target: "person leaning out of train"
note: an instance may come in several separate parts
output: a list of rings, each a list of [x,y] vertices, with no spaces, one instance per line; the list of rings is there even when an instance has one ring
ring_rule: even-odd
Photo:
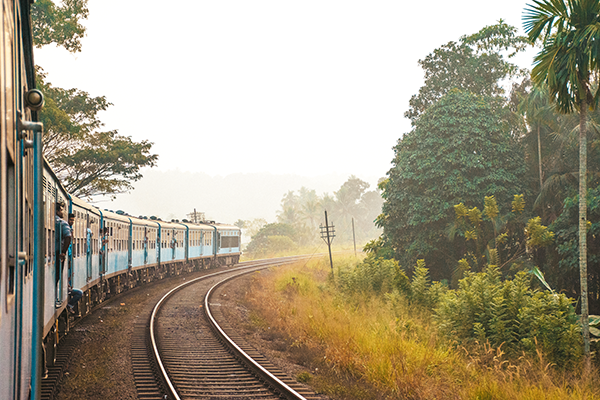
[[[67,306],[68,313],[75,314],[74,307],[77,303],[83,296],[83,292],[78,289],[74,289],[71,285],[70,281],[68,287],[69,300]],[[68,224],[70,228],[71,232],[71,237],[73,237],[74,230],[73,226],[75,221],[75,214],[69,212],[68,219]],[[70,258],[72,254],[72,242],[68,249],[68,254]]]
[[[74,230],[73,226],[75,221],[75,214],[71,213],[69,213],[68,216],[68,224],[70,228],[71,232],[71,237],[75,236],[74,235]],[[71,259],[73,243],[70,243],[68,250],[68,258]]]
[[[100,254],[103,254],[106,247],[108,243],[108,239],[109,231],[108,227],[103,227],[105,228],[101,229],[99,241],[100,247]]]
[[[55,230],[55,235],[56,239],[55,244],[55,251],[58,252],[56,274],[56,283],[58,283],[62,274],[64,264],[71,241],[72,237],[72,231],[69,225],[64,219],[64,204],[60,203],[56,203]]]

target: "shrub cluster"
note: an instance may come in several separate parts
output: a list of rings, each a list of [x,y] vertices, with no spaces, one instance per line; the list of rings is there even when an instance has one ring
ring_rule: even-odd
[[[483,344],[500,347],[510,356],[517,357],[523,354],[535,355],[538,350],[543,352],[547,360],[560,366],[565,366],[578,360],[582,352],[581,329],[571,301],[566,296],[531,288],[531,275],[522,271],[512,279],[503,280],[499,269],[492,265],[485,268],[483,272],[475,273],[467,271],[457,290],[450,290],[438,282],[431,283],[423,260],[419,260],[414,268],[413,277],[409,279],[397,261],[369,256],[354,268],[340,271],[337,282],[343,292],[377,296],[393,292],[401,294],[413,305],[426,307],[433,310],[439,331],[457,345],[468,346]]]
[[[502,280],[499,270],[494,266],[488,266],[483,272],[477,273],[467,272],[464,278],[459,281],[459,290],[449,290],[442,295],[435,310],[438,327],[444,335],[462,345],[472,344],[476,342],[489,344],[495,347],[501,347],[510,355],[517,356],[523,353],[534,354],[539,348],[549,361],[562,367],[580,358],[582,341],[578,318],[570,300],[566,296],[531,289],[531,275],[521,271],[511,280]]]

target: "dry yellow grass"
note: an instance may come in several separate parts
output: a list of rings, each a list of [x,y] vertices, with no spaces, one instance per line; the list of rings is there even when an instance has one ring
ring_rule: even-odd
[[[536,360],[506,360],[501,349],[492,349],[482,346],[476,354],[465,349],[454,349],[438,337],[430,311],[410,307],[400,295],[390,293],[385,298],[365,295],[350,297],[340,295],[329,280],[328,260],[313,261],[279,269],[271,274],[257,274],[255,281],[256,288],[249,299],[262,320],[291,337],[295,344],[318,350],[331,371],[341,378],[351,378],[364,383],[376,391],[370,398],[432,399],[600,399],[600,389],[592,384],[594,379],[586,379],[555,370],[545,363],[542,356]],[[356,260],[353,256],[335,260],[337,267],[349,266]]]

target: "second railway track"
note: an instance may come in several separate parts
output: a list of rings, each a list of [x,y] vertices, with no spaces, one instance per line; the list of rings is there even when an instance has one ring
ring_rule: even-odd
[[[139,399],[279,399],[313,399],[322,398],[285,375],[258,352],[250,346],[223,320],[218,300],[205,299],[206,294],[218,283],[232,277],[276,265],[293,262],[299,258],[287,258],[282,260],[245,263],[242,267],[203,276],[174,289],[159,301],[146,324],[138,324],[132,347],[134,373]],[[223,338],[228,335],[231,339]]]

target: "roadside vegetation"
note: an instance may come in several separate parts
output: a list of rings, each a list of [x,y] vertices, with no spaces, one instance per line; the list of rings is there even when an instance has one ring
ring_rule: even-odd
[[[334,258],[335,272],[332,280],[328,259],[321,258],[274,270],[268,274],[257,274],[247,299],[253,310],[252,318],[257,326],[282,332],[305,357],[306,371],[296,377],[334,398],[355,399],[393,398],[416,399],[600,399],[600,390],[595,383],[594,374],[584,377],[573,371],[581,371],[582,353],[581,331],[571,299],[535,288],[535,277],[522,273],[509,280],[502,280],[496,267],[488,266],[482,272],[465,274],[456,290],[429,281],[427,269],[422,260],[415,266],[413,275],[408,277],[394,260],[377,259],[372,255],[360,260],[351,256]]]

